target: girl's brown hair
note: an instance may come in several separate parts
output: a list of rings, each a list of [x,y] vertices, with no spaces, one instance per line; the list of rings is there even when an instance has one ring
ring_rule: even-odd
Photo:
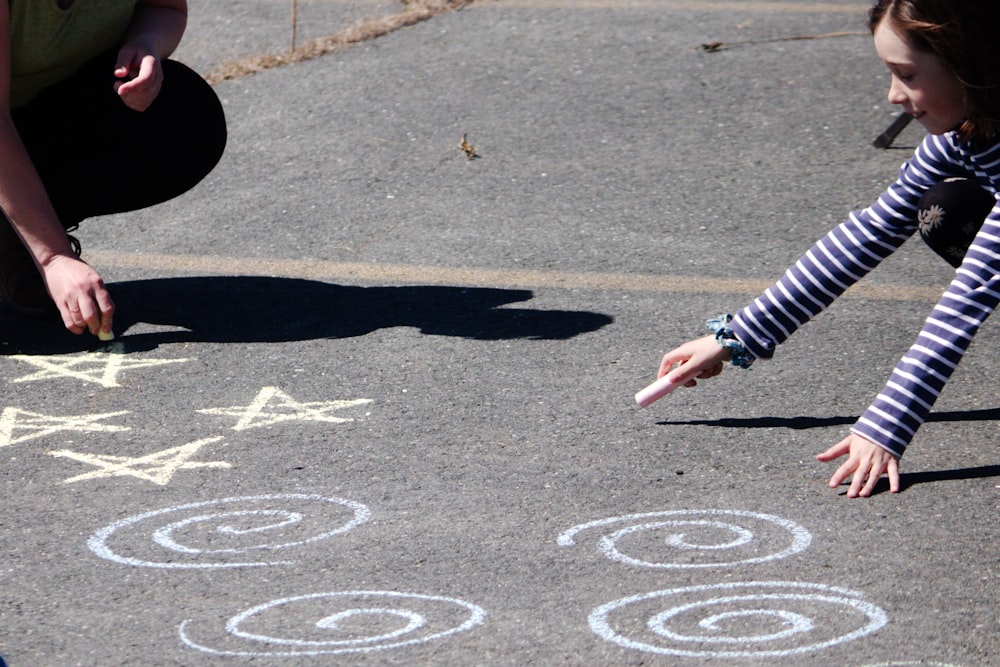
[[[883,20],[888,19],[913,48],[937,55],[957,78],[964,90],[969,110],[967,117],[957,131],[964,141],[981,141],[993,139],[1000,131],[1000,48],[996,46],[997,33],[1000,28],[1000,0],[877,0],[869,12],[869,27],[873,33]]]

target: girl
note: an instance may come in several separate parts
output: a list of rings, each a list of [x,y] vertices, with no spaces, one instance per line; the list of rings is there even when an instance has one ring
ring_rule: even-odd
[[[166,58],[176,47],[186,26],[187,0],[0,0],[0,299],[20,315],[41,316],[57,309],[66,328],[75,333],[111,333],[114,305],[98,273],[79,259],[79,245],[66,234],[87,217],[137,209],[177,196],[199,182],[220,160],[227,132],[221,105],[211,88],[193,71]]]
[[[926,321],[915,343],[899,362],[885,387],[843,440],[817,456],[821,462],[848,456],[829,481],[832,488],[853,474],[847,496],[870,496],[879,478],[887,472],[892,493],[899,490],[898,461],[964,353],[974,334],[1000,301],[1000,205],[995,201],[1000,181],[1000,49],[995,48],[993,34],[1000,21],[1000,3],[993,0],[878,0],[868,13],[877,53],[892,74],[888,97],[924,126],[929,134],[901,170],[897,181],[868,209],[854,213],[804,255],[777,284],[733,317],[727,315],[710,325],[715,334],[689,342],[663,356],[658,373],[687,386],[720,373],[725,360],[747,368],[756,358],[771,358],[774,348],[892,253],[919,228],[922,238],[957,268],[955,277]]]

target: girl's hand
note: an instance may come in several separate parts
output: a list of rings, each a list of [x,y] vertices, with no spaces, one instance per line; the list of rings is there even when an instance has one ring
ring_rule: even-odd
[[[696,379],[705,379],[713,377],[721,373],[723,369],[723,362],[730,357],[730,352],[719,345],[714,336],[710,335],[689,342],[667,353],[662,359],[657,376],[658,378],[670,373],[674,381],[685,386],[692,387],[697,384]]]
[[[883,473],[888,473],[891,493],[899,493],[899,475],[898,458],[883,448],[853,433],[836,445],[818,455],[817,459],[825,463],[848,454],[848,460],[839,467],[829,481],[829,486],[834,489],[853,473],[853,479],[846,495],[851,498],[870,496]]]
[[[75,257],[64,255],[54,255],[43,269],[43,275],[47,288],[59,311],[66,328],[74,334],[81,334],[86,330],[95,335],[100,331],[107,333],[112,332],[112,322],[114,311],[114,304],[99,274],[89,265]]]
[[[114,89],[126,105],[136,111],[145,111],[153,102],[160,92],[163,81],[162,67],[159,58],[134,43],[124,45],[119,52],[114,72],[116,79]]]

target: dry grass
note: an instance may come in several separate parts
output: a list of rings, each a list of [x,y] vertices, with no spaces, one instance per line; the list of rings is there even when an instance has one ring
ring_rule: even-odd
[[[205,77],[211,84],[243,77],[264,71],[316,58],[390,33],[401,28],[416,24],[437,15],[464,7],[472,0],[403,0],[405,7],[401,12],[387,16],[363,20],[339,33],[307,41],[284,53],[266,54],[228,62],[210,71]]]

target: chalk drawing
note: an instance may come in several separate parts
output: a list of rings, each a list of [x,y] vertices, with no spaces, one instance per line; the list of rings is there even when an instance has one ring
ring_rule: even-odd
[[[590,628],[603,639],[633,650],[674,656],[731,658],[748,657],[779,657],[815,651],[860,638],[878,630],[888,622],[887,614],[879,607],[864,600],[862,594],[851,590],[812,583],[762,581],[702,585],[656,591],[624,598],[598,607],[589,615]]]
[[[97,470],[66,479],[63,483],[71,483],[94,479],[128,476],[152,482],[158,485],[167,485],[177,471],[201,468],[231,468],[230,464],[223,461],[215,461],[203,462],[190,460],[202,446],[221,440],[221,435],[199,440],[183,445],[136,457],[92,454],[62,450],[49,452],[52,456],[71,459],[97,467]]]
[[[811,534],[797,523],[772,515],[736,510],[709,510],[662,511],[613,517],[578,525],[558,535],[558,545],[573,546],[579,533],[593,529],[632,523],[602,536],[597,543],[599,550],[612,560],[636,566],[667,569],[726,567],[761,563],[786,557],[805,550],[811,542]],[[649,560],[627,555],[619,547],[627,543],[630,549],[652,551],[660,560]],[[779,537],[787,546],[783,549],[760,554],[761,543],[774,543]],[[763,533],[767,539],[761,541],[748,525]]]
[[[277,494],[227,498],[191,503],[143,513],[121,520],[94,533],[88,540],[88,547],[99,557],[125,565],[166,569],[232,568],[289,565],[293,561],[262,558],[258,560],[247,560],[247,554],[270,553],[310,544],[342,534],[368,521],[372,513],[364,504],[340,498],[305,494]]]
[[[487,614],[481,607],[455,598],[389,591],[344,591],[311,594],[279,599],[253,607],[230,618],[224,626],[227,637],[220,632],[211,640],[195,639],[191,619],[184,621],[178,631],[182,642],[190,648],[216,655],[256,657],[290,657],[373,652],[425,643],[468,630],[483,623]],[[294,623],[295,636],[287,636],[287,628]]]
[[[127,414],[129,411],[122,411],[87,415],[65,416],[53,416],[12,407],[6,407],[0,415],[0,447],[17,444],[61,432],[70,432],[91,433],[128,431],[129,427],[98,423],[102,420]],[[21,435],[14,434],[21,431]]]
[[[268,386],[262,388],[250,405],[221,408],[200,409],[200,413],[234,417],[239,418],[233,429],[238,431],[290,421],[309,421],[335,423],[351,422],[353,418],[334,416],[331,412],[349,407],[371,403],[372,399],[361,399],[305,402],[298,402],[276,387]]]
[[[10,359],[31,365],[41,370],[9,381],[12,383],[23,383],[54,379],[69,378],[97,384],[106,388],[118,387],[118,375],[123,371],[186,362],[191,359],[139,359],[126,354],[119,342],[111,345],[111,352],[94,352],[77,355],[36,356],[32,355],[12,355]]]

